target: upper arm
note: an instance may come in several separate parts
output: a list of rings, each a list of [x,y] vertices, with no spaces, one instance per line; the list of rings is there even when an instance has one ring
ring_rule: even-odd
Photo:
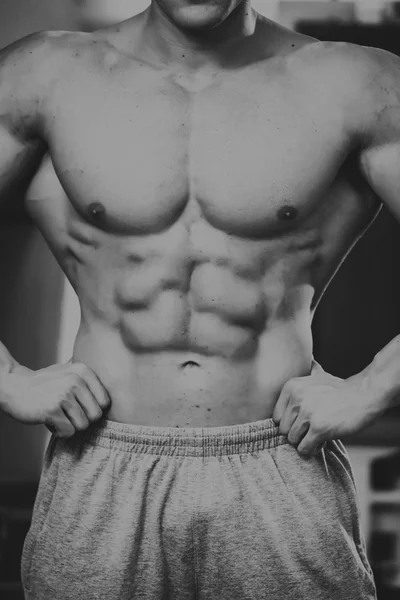
[[[359,101],[359,114],[360,118],[362,147],[360,153],[360,164],[361,170],[369,184],[389,210],[400,220],[400,58],[388,52],[373,48],[363,48],[366,63],[364,85]]]
[[[51,41],[46,33],[36,33],[16,42],[0,51],[0,208],[3,210],[9,199],[14,197],[35,173],[46,150],[46,145],[40,134],[40,124],[49,78],[49,68],[51,45]]]

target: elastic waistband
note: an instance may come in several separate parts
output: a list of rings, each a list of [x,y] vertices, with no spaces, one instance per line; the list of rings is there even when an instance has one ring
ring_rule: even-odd
[[[216,427],[185,428],[141,426],[121,423],[104,419],[99,421],[86,430],[64,441],[69,446],[81,445],[86,443],[107,448],[113,448],[128,452],[176,456],[193,456],[202,457],[252,453],[271,448],[287,443],[287,436],[282,435],[272,419],[267,419],[244,424]]]

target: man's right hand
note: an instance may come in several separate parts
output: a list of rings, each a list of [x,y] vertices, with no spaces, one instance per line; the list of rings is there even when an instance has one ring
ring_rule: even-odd
[[[65,364],[59,364],[35,371],[19,365],[2,378],[2,394],[4,393],[5,401],[1,406],[2,410],[8,415],[25,424],[45,424],[51,432],[62,438],[70,438],[78,431],[84,430],[92,423],[100,419],[111,404],[109,395],[97,376],[90,368],[83,364],[69,362]]]

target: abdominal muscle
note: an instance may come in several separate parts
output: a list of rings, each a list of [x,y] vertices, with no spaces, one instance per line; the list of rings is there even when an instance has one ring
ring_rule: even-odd
[[[96,373],[110,395],[111,407],[104,416],[109,420],[131,424],[166,427],[215,427],[253,422],[271,417],[282,387],[288,379],[310,374],[312,359],[311,328],[305,319],[292,319],[286,322],[268,323],[268,327],[256,338],[254,349],[248,356],[237,357],[212,351],[211,345],[208,353],[164,347],[147,351],[141,347],[139,352],[127,347],[119,328],[113,328],[103,322],[82,323],[75,343],[73,361],[84,363]]]

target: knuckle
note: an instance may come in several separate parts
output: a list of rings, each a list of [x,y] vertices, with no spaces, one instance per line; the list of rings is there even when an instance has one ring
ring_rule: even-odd
[[[83,363],[74,363],[73,365],[73,369],[78,375],[82,375],[86,373],[88,369],[88,367]]]
[[[61,398],[60,401],[56,404],[50,406],[46,412],[47,413],[47,417],[45,421],[45,423],[55,427],[57,419],[61,417],[63,414],[62,410],[61,410],[60,406]]]
[[[69,380],[69,384],[71,389],[80,387],[82,380],[81,376],[79,374],[75,373],[71,373],[70,376]]]
[[[68,396],[64,396],[60,401],[60,407],[65,410],[69,410],[74,406],[75,402]]]
[[[302,396],[299,390],[293,390],[291,396],[289,403],[291,407],[295,407],[298,408],[302,403]]]
[[[322,421],[313,419],[315,420],[312,420],[310,426],[313,432],[318,435],[319,435],[325,432],[325,427]]]

